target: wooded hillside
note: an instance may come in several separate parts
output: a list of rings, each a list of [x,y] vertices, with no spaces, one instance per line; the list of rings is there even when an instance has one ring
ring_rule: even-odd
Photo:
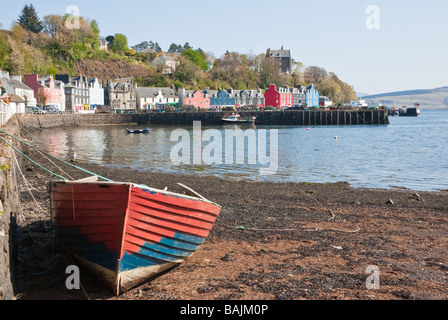
[[[288,86],[292,87],[296,84],[308,85],[314,83],[321,95],[325,95],[337,103],[345,103],[356,98],[353,88],[339,79],[337,75],[317,66],[305,66],[298,62],[294,62],[294,70],[292,74],[281,73],[278,61],[267,57],[265,53],[252,55],[235,52],[226,52],[222,57],[214,57],[199,48],[195,49],[188,42],[183,45],[173,44],[165,51],[177,57],[178,65],[174,72],[166,74],[162,68],[154,67],[152,62],[163,49],[156,43],[148,41],[129,47],[127,37],[119,33],[106,37],[108,50],[100,47],[100,27],[96,21],[80,17],[75,25],[70,16],[49,15],[40,19],[35,8],[31,5],[25,7],[18,15],[17,22],[8,30],[0,30],[0,69],[21,75],[33,73],[48,74],[68,73],[72,75],[81,75],[107,80],[122,77],[134,77],[140,86],[161,87],[171,86],[193,90],[200,90],[207,88],[214,90],[231,88],[240,90],[251,89],[264,89],[273,83],[279,86]]]

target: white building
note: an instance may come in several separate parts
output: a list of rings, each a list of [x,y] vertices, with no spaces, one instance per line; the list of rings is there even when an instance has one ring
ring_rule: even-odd
[[[153,66],[157,68],[158,67],[162,68],[162,73],[165,74],[172,74],[176,69],[178,65],[178,59],[176,56],[172,55],[166,55],[165,53],[161,53],[158,57],[153,60]]]
[[[88,80],[90,103],[91,107],[101,106],[105,104],[104,93],[104,88],[102,88],[102,86],[99,82],[97,78],[93,78]]]
[[[24,100],[25,106],[36,106],[37,102],[36,98],[34,96],[34,90],[29,87],[22,82],[21,76],[14,75],[10,78],[9,72],[3,72],[3,70],[0,74],[1,81],[3,86],[6,90],[8,94],[12,95],[16,95]]]
[[[142,88],[135,87],[137,99],[137,108],[142,109],[155,109],[172,106],[178,106],[179,102],[179,98],[174,89],[175,88],[158,88],[140,87]]]

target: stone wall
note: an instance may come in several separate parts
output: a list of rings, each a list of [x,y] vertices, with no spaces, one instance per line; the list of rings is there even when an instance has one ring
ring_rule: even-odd
[[[68,126],[130,124],[146,125],[153,124],[178,125],[187,125],[191,124],[195,121],[200,121],[205,125],[216,125],[221,123],[221,118],[230,114],[225,112],[174,112],[170,113],[114,114],[78,114],[46,115],[16,115],[17,119],[22,126],[26,128],[46,128]],[[260,125],[302,125],[306,126],[321,125],[376,125],[389,124],[387,111],[379,110],[349,111],[286,111],[264,112],[260,111],[246,112],[240,112],[242,117],[256,117],[257,121],[256,123]]]
[[[0,139],[0,300],[14,300],[13,270],[13,257],[14,248],[13,243],[16,218],[20,211],[19,196],[19,191],[17,177],[17,167],[15,163],[13,149]],[[16,145],[13,139],[0,132],[1,136],[11,144]],[[8,132],[14,133],[18,126],[14,125],[3,129]]]

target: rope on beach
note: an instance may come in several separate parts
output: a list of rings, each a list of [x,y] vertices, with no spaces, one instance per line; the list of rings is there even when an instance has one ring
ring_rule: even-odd
[[[63,163],[82,171],[95,176],[106,181],[113,182],[113,181],[109,179],[96,174],[78,166],[59,158],[52,155],[38,148],[7,132],[1,129],[0,130],[0,131],[26,145],[36,150],[41,153],[51,157]],[[46,171],[64,180],[68,181],[69,179],[66,178],[56,174],[39,164],[34,161],[20,151],[18,150],[9,143],[2,137],[0,137],[3,141],[4,141],[15,150],[25,157],[26,158]]]
[[[330,221],[336,218],[337,218],[345,222],[345,220],[343,220],[339,217],[330,209],[322,204],[314,197],[300,189],[301,188],[296,187],[296,189],[297,189],[305,195],[311,198],[319,205],[330,212],[332,216],[329,220]],[[348,230],[350,231],[332,228],[323,228],[309,229],[305,231],[323,231],[327,230],[332,231],[347,233],[356,233],[360,231],[361,229],[358,225],[354,225],[358,228],[355,230]]]
[[[332,217],[328,220],[330,221],[336,218],[337,217],[332,210],[323,205],[314,197],[300,189],[301,188],[296,187],[296,189],[303,193],[304,195],[309,197],[311,198],[319,205],[323,208],[327,210],[331,213]]]
[[[35,198],[31,190],[33,189],[32,185],[30,183],[26,178],[23,173],[21,169],[16,156],[14,152],[14,158],[15,162],[23,180],[24,180],[26,186],[32,198],[36,204],[37,206],[41,211],[41,212],[45,212],[45,211],[38,202]]]
[[[361,230],[359,226],[356,225],[357,229],[355,230],[345,230],[333,228],[320,228],[310,229],[306,229],[304,230],[310,232],[317,231],[327,231],[325,230],[331,231],[347,233],[356,233],[360,231]]]

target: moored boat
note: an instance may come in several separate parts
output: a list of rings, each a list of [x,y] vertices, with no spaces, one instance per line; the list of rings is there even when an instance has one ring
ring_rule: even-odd
[[[193,254],[207,238],[220,211],[221,207],[182,185],[187,194],[180,194],[130,183],[98,181],[95,179],[75,181],[50,181],[51,211],[56,238],[78,262],[86,267],[109,287],[117,295],[127,291],[178,265]]]
[[[126,133],[131,134],[135,134],[150,133],[151,131],[151,129],[147,128],[143,129],[138,129],[132,130],[130,129],[126,129]]]
[[[413,107],[407,107],[405,106],[399,110],[399,116],[403,117],[404,116],[420,117],[420,108],[419,104],[415,104],[415,106]]]
[[[233,124],[238,123],[236,124],[243,123],[254,123],[256,119],[256,117],[248,118],[244,119],[238,114],[232,114],[231,116],[224,118],[220,119],[225,123],[229,123]]]

